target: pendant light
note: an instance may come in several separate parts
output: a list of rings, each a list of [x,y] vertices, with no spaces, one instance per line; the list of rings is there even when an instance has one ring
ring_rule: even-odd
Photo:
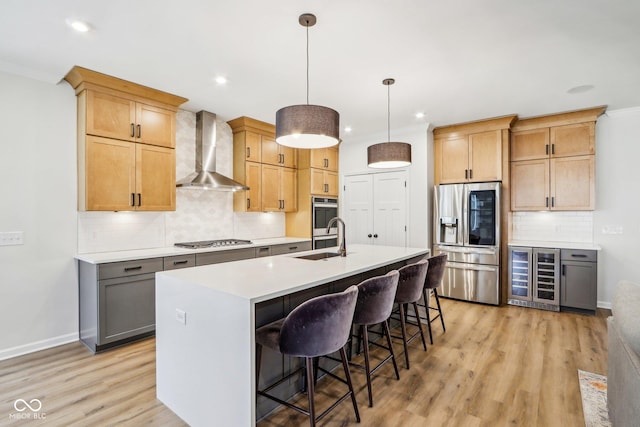
[[[393,78],[384,79],[382,83],[387,86],[388,90],[388,142],[380,143],[369,146],[367,150],[368,162],[368,166],[372,168],[394,168],[407,166],[411,164],[411,145],[403,142],[390,142],[390,86],[396,82]]]
[[[279,109],[276,113],[276,143],[289,147],[310,149],[330,147],[339,144],[339,113],[331,108],[309,104],[309,27],[316,24],[316,17],[312,14],[304,14],[299,17],[299,23],[306,28],[307,38],[307,103],[303,105],[293,105]]]

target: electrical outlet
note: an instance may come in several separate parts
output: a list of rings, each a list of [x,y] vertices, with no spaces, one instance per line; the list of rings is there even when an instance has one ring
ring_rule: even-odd
[[[20,245],[24,245],[24,231],[17,231],[15,232],[0,232],[0,246]]]
[[[175,315],[176,321],[184,325],[186,325],[186,313],[185,311],[180,309],[176,309]]]

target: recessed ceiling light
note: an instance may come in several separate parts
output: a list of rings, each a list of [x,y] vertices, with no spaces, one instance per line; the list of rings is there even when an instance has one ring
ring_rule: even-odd
[[[346,133],[350,133],[352,130],[353,129],[349,126],[346,126],[344,129],[344,130]]]
[[[418,112],[414,114],[417,119],[421,119],[425,117],[425,113],[423,112]]]
[[[84,21],[72,18],[66,18],[66,23],[72,27],[75,30],[79,32],[87,32],[91,30],[92,28],[90,24]]]
[[[219,76],[215,78],[215,82],[220,85],[223,85],[227,83],[227,79],[223,76]]]
[[[594,85],[580,85],[571,88],[567,90],[567,93],[572,94],[577,94],[586,92],[591,90],[594,89]]]

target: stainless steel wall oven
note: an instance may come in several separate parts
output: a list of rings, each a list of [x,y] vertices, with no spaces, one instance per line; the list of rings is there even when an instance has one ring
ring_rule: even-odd
[[[312,197],[312,245],[313,249],[319,249],[338,245],[338,228],[333,226],[327,234],[327,226],[331,219],[338,216],[338,199],[332,198]]]

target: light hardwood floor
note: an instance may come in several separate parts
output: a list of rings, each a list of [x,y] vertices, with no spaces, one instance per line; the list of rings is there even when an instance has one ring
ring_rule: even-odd
[[[434,344],[424,353],[418,339],[410,347],[411,370],[405,370],[403,358],[399,357],[401,379],[397,381],[389,363],[373,377],[374,407],[369,409],[363,372],[352,369],[363,426],[584,426],[577,369],[606,375],[607,347],[605,318],[611,313],[601,309],[596,316],[550,312],[513,306],[495,307],[442,299],[447,331],[443,334],[439,323],[434,323]],[[181,426],[186,424],[155,398],[155,339],[143,341],[93,356],[78,342],[0,362],[0,425],[92,426],[123,425]],[[17,413],[13,406],[16,399],[35,399],[41,400],[45,420],[14,420],[9,415]],[[281,409],[260,423],[260,427],[308,425],[307,418],[289,409]],[[357,426],[350,403],[346,401],[320,422],[322,426]],[[317,387],[317,409],[327,407],[332,390],[342,390],[343,384],[321,378]],[[401,345],[398,341],[393,347],[401,354]],[[212,413],[211,426],[218,426]]]

